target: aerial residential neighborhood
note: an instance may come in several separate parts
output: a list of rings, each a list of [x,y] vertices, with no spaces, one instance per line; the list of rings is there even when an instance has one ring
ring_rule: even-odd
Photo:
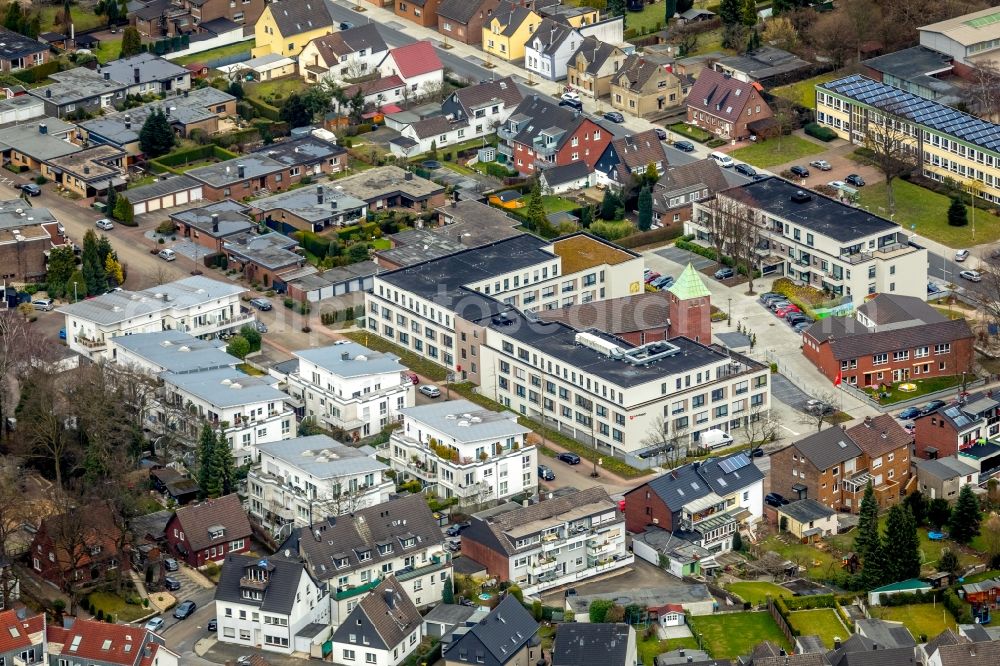
[[[73,1],[7,4],[0,33],[0,471],[0,665],[285,666],[323,662],[346,666],[977,666],[1000,661],[1000,415],[1000,10],[986,3],[633,0]]]

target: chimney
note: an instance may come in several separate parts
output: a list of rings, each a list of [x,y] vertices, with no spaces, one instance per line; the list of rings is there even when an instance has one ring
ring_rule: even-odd
[[[134,81],[136,84],[140,83],[141,79],[140,74],[140,70],[138,67],[134,67],[133,71]]]
[[[342,358],[342,360],[346,361],[350,359],[350,353],[348,352],[343,352],[341,356]]]
[[[212,229],[213,233],[217,233],[219,230],[219,216],[216,212],[211,215]]]
[[[104,80],[110,80],[110,73],[109,71],[105,71],[104,70],[103,75]]]
[[[879,649],[879,645],[877,643],[873,643],[873,650],[877,650]]]
[[[39,123],[38,128],[39,133],[45,135],[43,134],[47,134],[47,125],[44,123]]]
[[[245,177],[245,166],[242,164],[238,164],[237,167],[238,173],[238,177],[242,179],[243,178]]]
[[[171,109],[168,105],[167,107],[164,107],[164,115],[168,118],[169,118],[171,113]]]
[[[683,658],[684,656],[685,658],[685,651],[682,647],[679,651],[679,656]]]
[[[46,98],[51,98],[51,90],[46,90],[45,93]]]
[[[455,200],[454,199],[451,203],[451,208],[455,209],[456,207],[457,209],[457,201]]]
[[[124,123],[126,131],[131,129],[131,116],[127,114],[124,118]]]
[[[687,663],[693,663],[693,656],[688,656],[687,659]]]
[[[864,422],[865,427],[870,428],[871,426],[872,420],[870,416],[866,416]]]
[[[409,181],[413,180],[413,176],[412,172],[407,171],[404,176],[404,180]]]
[[[392,588],[389,588],[384,591],[384,597],[386,605],[391,609],[395,608],[394,591]]]
[[[90,167],[85,165],[83,168],[83,171],[84,175],[89,175],[90,171]]]
[[[784,648],[781,648],[779,651],[779,656],[786,656],[787,653],[786,652]]]
[[[338,206],[338,202],[336,200],[332,200],[330,203],[331,210],[337,210]]]
[[[317,204],[323,204],[324,200],[324,195],[322,186],[317,186],[316,191],[316,198]]]

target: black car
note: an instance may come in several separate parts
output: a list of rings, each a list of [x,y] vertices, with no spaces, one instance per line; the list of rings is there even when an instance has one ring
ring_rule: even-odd
[[[785,320],[790,326],[794,326],[799,323],[806,321],[809,321],[809,318],[801,312],[791,312],[785,316]]]
[[[941,400],[935,400],[930,402],[921,408],[921,414],[928,414],[942,407],[947,403]]]
[[[664,141],[667,139],[667,134],[665,130],[660,128],[654,128],[656,135],[659,140]]]
[[[180,620],[185,619],[194,613],[196,609],[196,605],[194,601],[189,600],[185,600],[178,605],[173,614],[175,618]]]
[[[555,476],[552,469],[545,465],[538,465],[538,477],[543,480],[550,481],[555,480]]]
[[[866,184],[864,180],[860,175],[856,174],[850,174],[843,180],[848,184],[857,187],[862,187]]]
[[[777,301],[786,300],[785,296],[781,294],[773,292],[767,292],[760,295],[759,300],[762,304],[769,305],[773,302]]]
[[[557,459],[566,463],[573,465],[579,464],[581,460],[580,456],[574,453],[568,452],[563,452],[558,454]]]
[[[748,177],[752,177],[757,175],[756,170],[749,165],[744,163],[740,163],[735,165],[734,170],[739,173]]]
[[[604,114],[604,119],[617,123],[624,123],[624,116],[620,113],[616,111],[610,111]]]
[[[921,414],[921,409],[915,406],[904,409],[898,416],[901,420],[910,420],[915,418]]]
[[[176,578],[171,576],[164,577],[164,585],[168,591],[175,591],[180,589],[181,585],[180,581]]]
[[[809,177],[810,173],[805,167],[797,165],[790,167],[789,171],[795,175],[804,178]]]
[[[346,21],[342,21],[339,25],[339,29],[343,31],[351,29],[355,27],[353,23]]]
[[[466,522],[457,523],[450,526],[446,531],[446,535],[450,537],[455,537],[460,535],[462,531],[470,526],[470,522],[466,521]]]
[[[727,279],[731,278],[735,276],[735,271],[730,267],[723,267],[716,271],[714,275],[715,278],[720,280]]]
[[[764,499],[765,503],[773,507],[778,507],[789,504],[789,501],[787,500],[781,495],[777,493],[768,493]]]
[[[559,106],[571,108],[575,110],[582,111],[583,107],[582,103],[578,100],[568,99],[560,99]]]
[[[20,185],[16,187],[31,196],[39,196],[41,193],[40,187],[38,185],[31,183]]]
[[[673,144],[673,147],[677,149],[684,152],[692,152],[696,149],[693,144],[687,141],[678,141]]]
[[[763,457],[765,454],[763,449],[759,447],[755,448],[751,451],[751,456],[754,457]]]

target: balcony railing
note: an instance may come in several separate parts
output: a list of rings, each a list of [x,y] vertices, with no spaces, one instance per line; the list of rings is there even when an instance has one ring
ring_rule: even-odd
[[[262,591],[268,587],[268,580],[262,580],[246,577],[242,577],[240,580],[240,587],[243,588],[252,589]]]
[[[94,340],[81,335],[78,335],[76,339],[78,343],[90,349],[101,349],[107,346],[107,342],[104,340]]]
[[[505,126],[498,128],[496,133],[499,139],[506,141],[512,140],[516,136],[518,132],[509,128],[509,126]]]

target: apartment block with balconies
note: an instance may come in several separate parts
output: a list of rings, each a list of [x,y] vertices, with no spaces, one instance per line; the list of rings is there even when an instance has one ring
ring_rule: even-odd
[[[926,299],[927,249],[911,241],[911,237],[899,224],[776,177],[771,177],[717,193],[715,199],[693,203],[692,221],[685,223],[685,231],[708,245],[713,243],[713,216],[734,206],[750,208],[759,227],[757,242],[757,268],[766,276],[784,276],[837,296],[852,296],[856,303],[870,294],[889,293]],[[746,242],[748,238],[726,239],[724,245]]]
[[[534,494],[537,488],[536,474],[537,450],[525,440],[529,429],[518,424],[514,413],[489,411],[465,399],[412,407],[403,411],[403,427],[395,432],[381,450],[392,468],[405,479],[417,479],[440,498],[458,498],[460,504],[482,504],[490,501],[504,500],[517,495]]]
[[[369,447],[350,447],[325,435],[314,435],[265,444],[257,447],[259,462],[248,472],[247,483],[248,508],[251,515],[280,542],[295,528],[306,527],[316,520],[330,516],[337,516],[386,502],[395,488],[394,481],[385,474],[389,468],[375,458],[375,450]]]
[[[373,351],[357,343],[342,341],[330,346],[293,352],[298,364],[284,376],[287,391],[300,402],[300,415],[324,428],[345,433],[355,439],[375,434],[391,423],[400,420],[400,411],[414,404],[414,391],[409,372],[394,354]]]
[[[548,589],[626,567],[633,563],[635,557],[626,549],[625,518],[604,488],[594,487],[585,490],[565,489],[556,492],[555,496],[530,506],[508,503],[473,514],[470,527],[461,533],[463,554],[485,565],[490,575],[500,580],[516,583],[527,594],[535,594]]]

